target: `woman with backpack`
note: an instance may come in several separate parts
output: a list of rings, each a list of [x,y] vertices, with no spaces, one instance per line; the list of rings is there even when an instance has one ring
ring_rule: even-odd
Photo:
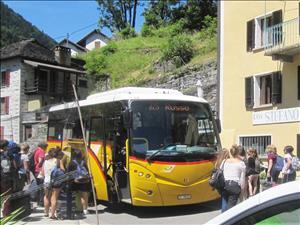
[[[47,157],[46,155],[45,159],[46,159],[43,165],[41,173],[44,177],[44,186],[45,184],[44,193],[44,207],[45,217],[49,217],[49,209],[51,204],[51,214],[50,219],[57,219],[56,214],[56,209],[58,197],[61,189],[62,184],[57,183],[51,184],[55,181],[53,179],[54,173],[54,171],[58,171],[55,169],[59,169],[63,168],[61,164],[63,163],[57,158],[58,154],[58,150],[55,148],[53,148],[48,151]]]
[[[289,182],[290,181],[294,181],[296,178],[296,168],[294,168],[292,164],[293,158],[294,157],[293,152],[294,148],[291,146],[285,146],[284,151],[285,155],[284,156],[284,166],[282,171],[283,177],[283,183]]]
[[[276,170],[275,166],[277,159],[277,148],[273,145],[268,145],[266,148],[266,150],[268,161],[267,177],[268,181],[272,182],[272,186],[276,186],[278,182],[278,178],[280,173],[280,171]]]
[[[92,189],[91,188],[90,178],[88,172],[87,166],[83,155],[81,151],[82,150],[72,148],[71,151],[71,160],[68,167],[68,172],[75,171],[74,180],[71,186],[71,190],[75,192],[79,195],[81,201],[81,205],[83,210],[83,212],[85,215],[89,212],[87,211],[88,205],[88,197],[89,193]]]

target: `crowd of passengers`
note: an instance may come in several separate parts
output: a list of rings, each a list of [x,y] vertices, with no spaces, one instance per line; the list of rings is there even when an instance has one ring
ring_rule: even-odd
[[[282,182],[284,183],[295,180],[297,167],[299,165],[297,157],[293,154],[294,148],[289,145],[284,147],[284,157],[278,155],[276,147],[273,145],[269,145],[266,147],[267,159],[267,165],[265,166],[259,158],[256,148],[250,148],[246,151],[242,146],[234,145],[229,150],[225,148],[219,153],[215,166],[223,171],[225,186],[222,190],[219,190],[221,197],[222,212],[226,211],[237,204],[258,193],[262,182],[259,176],[266,172],[266,181],[265,185],[272,187],[277,185]],[[282,178],[279,180],[280,173]],[[294,163],[295,161],[297,165],[295,167]]]
[[[44,216],[53,219],[57,219],[57,203],[61,192],[69,191],[76,194],[78,198],[77,211],[83,215],[87,214],[88,198],[91,188],[90,180],[85,178],[80,180],[75,177],[88,172],[85,158],[80,149],[71,148],[71,156],[67,156],[59,147],[52,148],[46,151],[48,145],[45,141],[40,142],[36,148],[31,148],[27,143],[17,144],[14,141],[0,140],[1,178],[1,185],[0,189],[1,195],[9,195],[13,196],[17,193],[21,193],[25,190],[33,190],[31,194],[31,200],[36,201],[38,205],[44,207]],[[1,213],[3,217],[7,216],[11,211],[9,200],[4,206]],[[66,174],[72,174],[72,177],[68,179],[57,178],[58,174],[62,177]]]

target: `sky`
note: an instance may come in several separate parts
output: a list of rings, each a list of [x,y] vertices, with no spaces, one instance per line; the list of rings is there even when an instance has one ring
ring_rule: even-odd
[[[77,42],[87,34],[98,27],[98,22],[100,14],[98,8],[98,3],[94,0],[78,1],[76,0],[70,1],[40,0],[42,1],[24,0],[17,1],[9,0],[2,1],[14,11],[22,16],[26,20],[54,39],[58,42],[65,38],[69,32],[69,39],[74,42]],[[144,20],[141,15],[142,9],[140,6],[137,13],[136,30],[139,32],[142,26]],[[111,36],[111,32],[106,27],[101,30],[105,35]]]

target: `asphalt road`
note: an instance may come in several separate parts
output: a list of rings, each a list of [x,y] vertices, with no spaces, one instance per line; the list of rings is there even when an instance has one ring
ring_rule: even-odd
[[[183,224],[181,225],[190,224],[198,224],[200,225],[206,222],[212,218],[220,214],[220,200],[212,202],[194,205],[185,206],[167,207],[157,207],[153,208],[145,207],[134,207],[130,205],[123,204],[118,211],[111,211],[106,207],[102,205],[98,205],[98,213],[100,224],[158,224],[162,225],[171,224]],[[83,220],[88,224],[97,224],[96,214],[94,208],[90,210],[90,214]]]

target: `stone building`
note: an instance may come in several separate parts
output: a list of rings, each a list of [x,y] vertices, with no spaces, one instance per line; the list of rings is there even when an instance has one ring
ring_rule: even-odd
[[[47,121],[47,115],[43,112],[46,112],[48,106],[73,100],[74,96],[72,84],[74,84],[81,99],[86,97],[88,93],[86,73],[83,69],[83,61],[71,58],[71,52],[69,48],[58,46],[52,51],[33,39],[18,42],[7,46],[1,49],[1,114],[0,139],[6,139],[13,140],[18,143],[26,140],[41,131],[32,130],[35,124],[40,124]],[[45,133],[45,128],[41,128]]]

